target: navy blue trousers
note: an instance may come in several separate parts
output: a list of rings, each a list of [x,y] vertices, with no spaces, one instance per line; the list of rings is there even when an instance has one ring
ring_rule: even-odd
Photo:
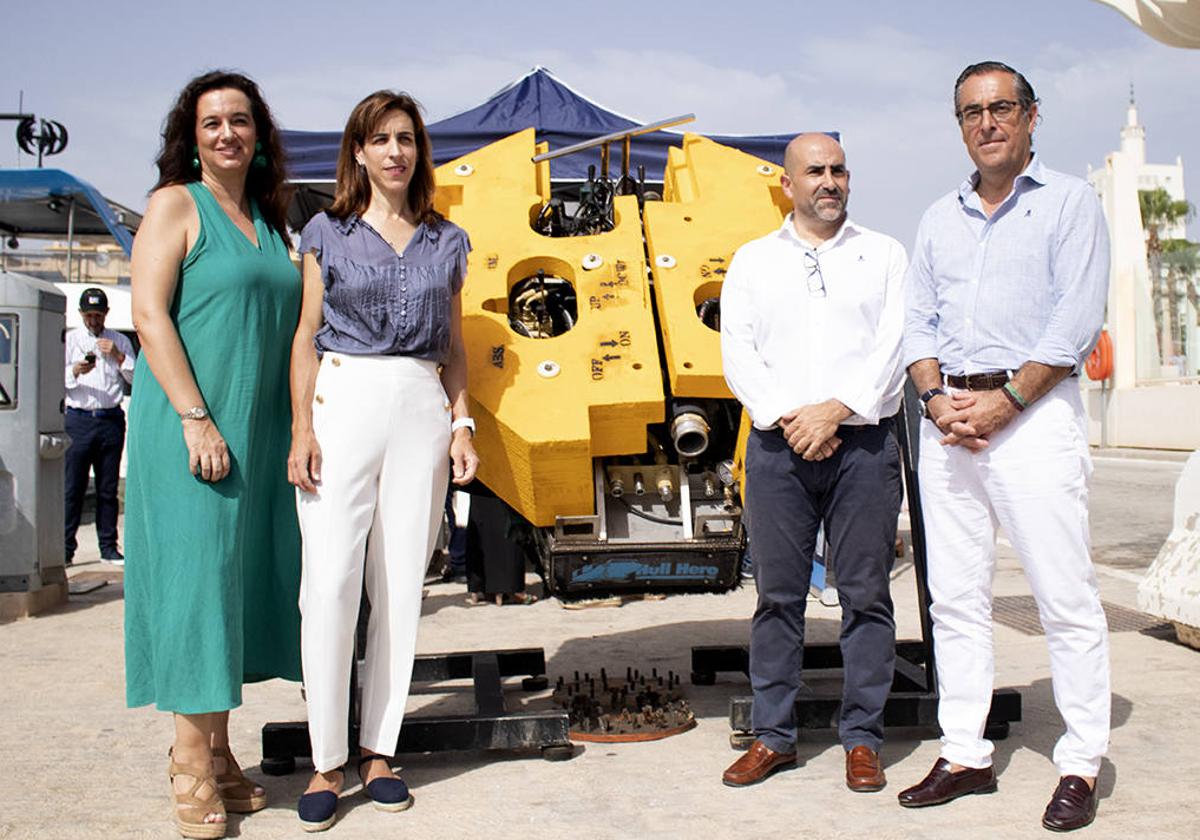
[[[846,750],[862,744],[878,751],[883,739],[883,710],[892,684],[895,652],[895,627],[889,582],[901,495],[900,455],[891,418],[876,426],[840,426],[841,446],[830,459],[808,462],[793,452],[779,430],[754,430],[749,437],[746,460],[746,498],[758,601],[751,628],[750,675],[754,698],[752,720],[755,733],[772,751],[792,752],[797,736],[794,705],[801,686],[805,611],[818,525],[824,520],[842,613],[840,645],[844,663],[844,680],[839,735]]]
[[[65,455],[65,552],[70,557],[77,549],[76,533],[79,523],[90,471],[94,473],[96,488],[96,524],[99,547],[102,553],[117,550],[118,490],[120,461],[125,439],[125,418],[123,412],[101,417],[80,414],[67,410],[64,419],[64,427],[72,442]]]

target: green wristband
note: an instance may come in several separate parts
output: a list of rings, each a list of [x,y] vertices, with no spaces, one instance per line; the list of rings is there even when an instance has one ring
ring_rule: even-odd
[[[1006,382],[1003,387],[1002,390],[1006,397],[1011,401],[1018,411],[1022,411],[1028,406],[1028,402],[1024,399],[1011,382]]]

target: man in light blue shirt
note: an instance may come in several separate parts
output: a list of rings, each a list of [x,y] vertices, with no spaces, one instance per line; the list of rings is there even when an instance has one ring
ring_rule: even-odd
[[[943,738],[940,758],[924,781],[898,795],[904,807],[936,805],[966,794],[995,791],[991,741],[982,738],[993,690],[991,594],[997,526],[1001,526],[1020,557],[1046,629],[1056,701],[1067,726],[1053,753],[1061,778],[1041,821],[1048,830],[1071,830],[1091,823],[1096,811],[1095,780],[1109,739],[1110,699],[1107,627],[1089,554],[1087,494],[1091,465],[1077,373],[1098,338],[1104,314],[1109,270],[1109,242],[1099,200],[1085,181],[1047,169],[1031,148],[1039,104],[1026,78],[1005,64],[986,62],[965,68],[955,85],[955,112],[975,173],[954,191],[934,203],[922,219],[907,278],[903,359],[930,420],[922,424],[919,475],[928,547],[928,568]]]

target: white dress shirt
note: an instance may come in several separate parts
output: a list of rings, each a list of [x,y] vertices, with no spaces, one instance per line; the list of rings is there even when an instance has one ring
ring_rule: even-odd
[[[903,283],[907,261],[904,248],[896,240],[847,220],[832,238],[815,247],[797,236],[790,213],[779,229],[739,248],[732,261],[721,292],[721,342],[725,378],[734,394],[747,409],[756,428],[772,429],[784,413],[835,397],[853,413],[843,422],[850,425],[874,424],[898,411],[902,390],[903,371],[900,365],[901,335],[904,314]],[[820,274],[811,276],[814,257]],[[823,280],[825,295],[815,293]]]
[[[134,368],[134,352],[130,340],[119,332],[105,328],[99,336],[93,336],[86,328],[75,328],[68,331],[65,338],[65,368],[66,406],[86,410],[110,409],[120,405],[124,395],[124,382],[132,382]],[[125,355],[120,365],[110,356],[100,352],[96,346],[99,339],[111,340],[118,351]],[[75,376],[73,372],[73,364],[85,361],[84,356],[90,352],[95,353],[96,365],[91,371]]]

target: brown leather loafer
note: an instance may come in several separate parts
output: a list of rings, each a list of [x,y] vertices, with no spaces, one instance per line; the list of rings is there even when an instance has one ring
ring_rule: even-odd
[[[796,760],[796,752],[785,753],[776,752],[765,746],[760,739],[755,741],[747,752],[724,771],[722,778],[723,783],[728,786],[739,787],[755,784],[762,781],[779,768],[788,765],[794,764]]]
[[[968,794],[980,794],[996,792],[997,787],[996,778],[992,767],[977,769],[970,768],[955,772],[950,771],[950,763],[944,759],[939,758],[930,772],[920,783],[899,793],[898,798],[900,805],[906,807],[923,807],[941,804]]]
[[[1043,815],[1042,824],[1045,828],[1054,831],[1071,831],[1088,825],[1094,820],[1097,810],[1097,798],[1094,789],[1081,777],[1069,774],[1061,779]]]
[[[846,752],[846,785],[850,790],[858,792],[872,792],[882,790],[886,784],[886,778],[877,752],[864,745],[859,745]]]

